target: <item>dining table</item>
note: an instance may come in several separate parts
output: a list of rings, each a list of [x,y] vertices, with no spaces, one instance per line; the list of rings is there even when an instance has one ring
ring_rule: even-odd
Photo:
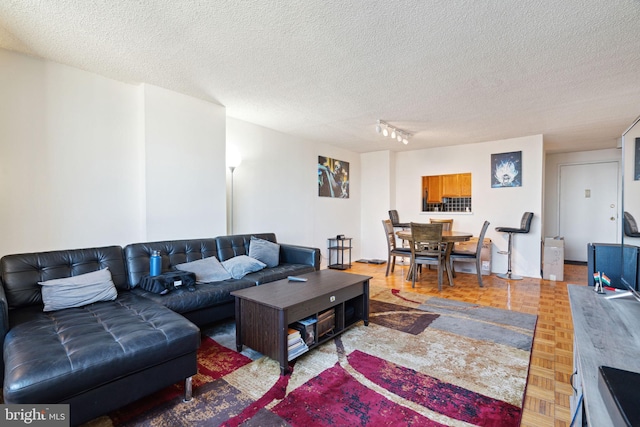
[[[442,232],[442,241],[446,243],[445,254],[445,267],[450,286],[453,286],[453,275],[450,266],[450,255],[456,242],[461,242],[470,240],[474,235],[471,233],[462,231],[444,230]],[[396,232],[397,237],[410,243],[412,239],[411,234],[411,230],[404,229]],[[412,265],[410,267],[406,280],[411,280]]]

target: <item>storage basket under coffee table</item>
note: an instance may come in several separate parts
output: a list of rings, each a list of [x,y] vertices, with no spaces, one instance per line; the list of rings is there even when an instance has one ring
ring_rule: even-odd
[[[310,350],[322,343],[331,339],[362,320],[368,327],[369,305],[369,276],[346,273],[334,270],[322,270],[300,276],[307,278],[307,282],[293,282],[286,279],[232,292],[236,305],[236,344],[238,352],[245,345],[279,362],[282,375],[288,371],[288,347],[289,326],[300,320],[321,316],[320,327],[317,322],[313,341],[307,346]],[[330,323],[333,317],[333,327],[327,327]],[[333,312],[325,315],[331,308]],[[319,335],[317,327],[322,328]]]

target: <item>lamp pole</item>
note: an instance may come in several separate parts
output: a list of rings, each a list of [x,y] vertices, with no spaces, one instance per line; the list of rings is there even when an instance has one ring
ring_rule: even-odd
[[[234,230],[233,224],[234,218],[234,171],[236,167],[237,166],[229,166],[229,167],[231,174],[231,203],[230,224],[230,229],[232,235]]]
[[[231,194],[230,201],[231,205],[230,214],[230,231],[232,235],[234,232],[234,173],[235,169],[239,166],[242,160],[241,156],[236,147],[231,146],[227,148],[226,157],[226,164],[230,171],[231,175]]]

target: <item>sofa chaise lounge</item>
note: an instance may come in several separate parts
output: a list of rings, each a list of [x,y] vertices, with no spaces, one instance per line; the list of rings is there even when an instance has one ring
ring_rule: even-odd
[[[214,256],[222,262],[249,253],[252,234],[211,238],[131,244],[125,247],[114,246],[23,254],[6,255],[0,261],[0,336],[3,340],[4,403],[26,404],[41,403],[49,404],[62,403],[70,404],[71,425],[76,425],[111,411],[167,386],[185,380],[185,400],[190,399],[191,376],[197,373],[196,355],[201,340],[198,326],[233,316],[234,299],[228,294],[234,290],[320,269],[320,249],[280,244],[279,265],[249,274],[240,279],[229,279],[213,283],[201,283],[190,289],[178,289],[163,295],[148,292],[138,286],[141,278],[148,273],[152,251],[159,250],[162,255],[162,271],[172,271],[176,265]],[[51,311],[43,311],[48,303],[43,301],[44,283],[56,283],[55,279],[81,278],[96,272],[103,273],[106,268],[109,272],[115,299]],[[270,233],[252,235],[276,243],[275,235]]]

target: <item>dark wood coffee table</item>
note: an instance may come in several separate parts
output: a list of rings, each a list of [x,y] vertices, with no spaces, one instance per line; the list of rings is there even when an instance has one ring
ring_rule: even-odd
[[[310,350],[315,347],[343,332],[361,320],[367,325],[369,321],[369,284],[370,276],[357,275],[334,270],[322,270],[299,276],[309,279],[305,282],[295,282],[285,279],[254,287],[231,292],[235,298],[236,344],[238,352],[245,345],[279,362],[282,375],[288,371],[288,333],[289,325],[332,308],[335,310],[335,325],[332,332],[319,337],[314,333],[314,342],[309,345]]]

